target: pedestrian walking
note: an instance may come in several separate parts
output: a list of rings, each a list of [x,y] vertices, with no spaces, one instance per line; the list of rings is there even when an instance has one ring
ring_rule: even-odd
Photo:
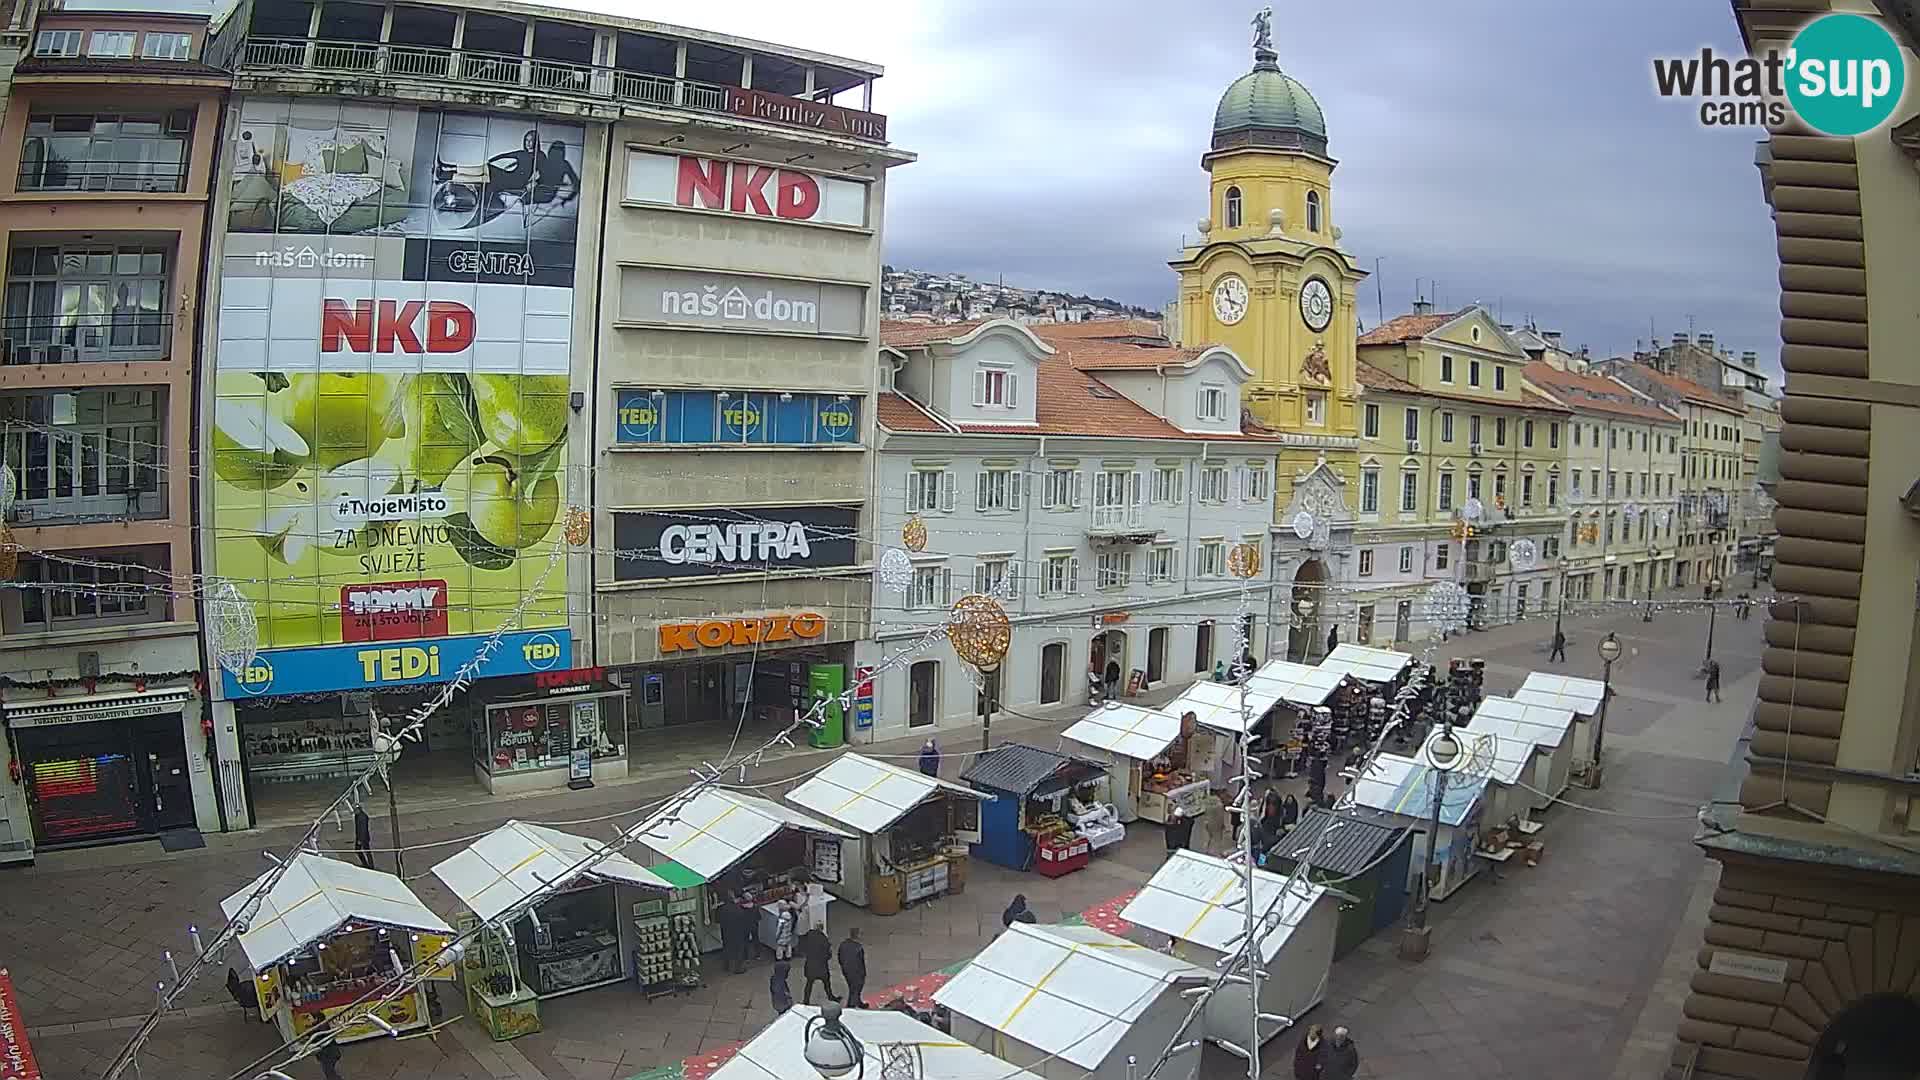
[[[331,1037],[315,1051],[314,1057],[321,1069],[324,1080],[344,1080],[337,1068],[343,1054],[336,1041]]]
[[[354,813],[354,827],[355,831],[354,846],[356,859],[363,868],[373,870],[374,866],[371,854],[370,820],[363,805],[356,805]]]
[[[925,776],[937,778],[939,774],[941,763],[941,753],[935,739],[929,738],[924,743],[918,757],[918,769]]]
[[[1212,681],[1216,683],[1224,683],[1228,681],[1226,666],[1223,660],[1216,662],[1213,670]]]
[[[769,979],[770,1005],[775,1015],[776,1019],[790,1009],[794,1003],[790,985],[791,962],[782,959],[774,964]]]
[[[1300,808],[1298,800],[1291,792],[1281,798],[1281,811],[1283,827],[1290,830],[1298,821],[1300,817]]]
[[[1003,913],[1003,925],[1009,927],[1015,922],[1021,922],[1031,924],[1037,924],[1037,916],[1028,908],[1026,896],[1017,893]]]
[[[867,976],[866,960],[859,927],[852,927],[838,949],[837,956],[843,980],[846,986],[846,1006],[853,1009],[864,1009],[863,991]]]
[[[1330,654],[1335,650],[1339,643],[1338,632],[1338,625],[1336,624],[1330,628],[1327,639],[1327,652]]]
[[[1115,660],[1109,660],[1105,666],[1105,691],[1108,700],[1114,699],[1118,692],[1122,675],[1122,670],[1119,663]]]
[[[1205,812],[1209,849],[1218,854],[1226,854],[1226,847],[1231,841],[1227,809],[1227,794],[1224,790],[1215,791],[1207,802]]]
[[[1567,640],[1563,631],[1556,629],[1554,634],[1550,656],[1550,662],[1564,662],[1566,658],[1566,650]]]
[[[722,940],[723,964],[728,973],[738,974],[745,971],[748,940],[747,922],[753,917],[750,911],[742,904],[737,894],[728,898],[719,908],[718,915]]]
[[[1322,1027],[1316,1024],[1309,1027],[1305,1036],[1296,1047],[1293,1062],[1293,1075],[1296,1080],[1321,1080],[1325,1056]]]
[[[830,974],[832,946],[825,932],[820,927],[813,927],[801,939],[798,947],[803,963],[804,987],[802,1003],[810,1005],[816,983],[821,987],[830,1001],[838,1002],[842,999],[833,992]]]
[[[1722,700],[1720,694],[1721,669],[1718,660],[1708,660],[1706,667],[1706,701],[1715,702]]]
[[[1181,808],[1176,806],[1172,808],[1170,817],[1164,827],[1166,850],[1169,855],[1190,845],[1195,820]]]
[[[1336,1026],[1324,1050],[1321,1077],[1325,1080],[1354,1080],[1359,1066],[1359,1054],[1347,1028],[1343,1026]]]
[[[783,901],[777,905],[775,917],[775,938],[773,944],[774,954],[776,961],[789,961],[793,958],[797,918],[797,902]]]

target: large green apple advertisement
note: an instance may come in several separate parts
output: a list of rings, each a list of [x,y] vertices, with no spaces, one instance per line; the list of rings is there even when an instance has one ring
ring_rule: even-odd
[[[479,675],[543,670],[565,657],[568,635],[524,633],[567,626],[566,567],[554,564],[570,490],[568,440],[574,261],[583,131],[522,117],[257,98],[242,103],[231,135],[230,209],[222,269],[211,449],[217,575],[235,581],[256,607],[264,659],[228,687],[255,695],[432,681],[528,603],[514,639]]]

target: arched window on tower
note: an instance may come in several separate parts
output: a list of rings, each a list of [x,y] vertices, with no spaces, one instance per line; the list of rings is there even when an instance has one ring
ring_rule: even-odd
[[[1241,227],[1242,222],[1242,199],[1241,190],[1236,186],[1228,188],[1225,194],[1225,204],[1224,211],[1225,225],[1228,229]]]
[[[1308,232],[1317,233],[1321,231],[1322,217],[1322,207],[1320,198],[1317,192],[1309,191],[1306,197],[1306,217]]]

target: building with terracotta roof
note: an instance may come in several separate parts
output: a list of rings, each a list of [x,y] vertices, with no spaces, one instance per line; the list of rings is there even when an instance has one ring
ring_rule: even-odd
[[[1436,581],[1460,582],[1468,591],[1474,623],[1484,625],[1537,615],[1557,603],[1557,572],[1567,513],[1565,480],[1567,407],[1523,385],[1528,355],[1481,306],[1440,313],[1423,304],[1358,338],[1361,403],[1357,528],[1354,542],[1353,641],[1403,642],[1434,630],[1420,625],[1420,600]]]
[[[1521,371],[1525,387],[1572,410],[1562,446],[1567,456],[1564,489],[1570,517],[1561,547],[1562,601],[1652,597],[1654,590],[1672,587],[1678,500],[1680,417],[1625,383],[1600,375],[1568,369],[1565,358],[1532,361]]]
[[[1015,709],[1086,702],[1091,671],[1123,689],[1189,680],[1232,660],[1238,614],[1251,610],[1251,653],[1266,656],[1274,590],[1268,554],[1274,502],[1274,437],[1243,420],[1243,394],[1254,373],[1228,348],[1184,349],[1091,336],[1088,323],[1027,326],[1005,319],[938,327],[883,324],[874,505],[876,535],[909,561],[876,570],[874,632],[881,653],[897,649],[942,622],[952,602],[971,591],[998,595],[1013,620],[1012,648],[988,687],[995,700]],[[944,642],[901,670],[881,673],[874,690],[876,736],[979,723],[977,686]],[[1247,545],[1258,576],[1245,583],[1228,572],[1228,552]],[[903,550],[899,539],[910,521],[925,529],[921,550]]]

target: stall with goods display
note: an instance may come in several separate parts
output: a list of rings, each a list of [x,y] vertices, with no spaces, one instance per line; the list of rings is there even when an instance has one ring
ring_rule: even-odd
[[[620,853],[601,853],[601,843],[536,824],[510,821],[432,868],[434,873],[475,916],[492,927],[513,962],[505,995],[497,971],[484,972],[481,985],[467,985],[477,1014],[525,1008],[527,994],[539,1000],[619,982],[634,976],[637,933],[628,912],[634,903],[666,894],[671,884]],[[502,916],[543,892],[550,894],[504,923]],[[521,1018],[508,1023],[488,1023],[496,1034],[525,1025]]]
[[[1248,748],[1255,758],[1269,763],[1263,771],[1273,775],[1289,771],[1270,759],[1280,755],[1290,765],[1304,756],[1305,718],[1328,701],[1343,684],[1345,677],[1335,672],[1275,659],[1260,667],[1241,685],[1200,681],[1160,710],[1178,716],[1192,715],[1200,730],[1189,741],[1189,766],[1193,773],[1207,779],[1214,788],[1223,787],[1228,776],[1237,774],[1237,745],[1242,734],[1248,737]]]
[[[1108,776],[1107,765],[1098,761],[1018,743],[1008,743],[981,754],[961,776],[963,783],[995,797],[981,809],[981,841],[972,846],[973,855],[1015,870],[1033,869],[1046,876],[1058,876],[1085,867],[1093,848],[1091,840],[1076,829],[1067,816],[1081,808],[1102,804]]]
[[[1119,823],[1142,819],[1165,824],[1176,806],[1189,815],[1198,815],[1208,788],[1207,778],[1188,772],[1188,746],[1198,724],[1173,713],[1108,701],[1063,731],[1062,738],[1070,751],[1109,764],[1109,790]]]
[[[787,794],[787,800],[849,830],[853,835],[841,848],[842,880],[825,886],[833,894],[879,914],[894,914],[909,903],[964,889],[969,844],[979,841],[981,792],[849,752]]]
[[[430,1015],[428,983],[454,980],[454,951],[446,948],[453,929],[426,907],[397,876],[304,852],[224,900],[221,909],[229,921],[245,924],[236,938],[254,974],[260,1016],[275,1023],[284,1038],[294,1039],[329,1021],[336,1041],[346,1043],[383,1035],[423,1031],[440,1023]],[[427,981],[373,1010],[379,1023],[365,1018],[370,1009],[361,1000],[384,991],[419,960],[437,962]],[[250,902],[275,874],[279,875],[254,907]]]
[[[710,787],[683,803],[666,807],[633,831],[640,844],[660,860],[698,876],[704,884],[701,922],[718,926],[720,905],[736,899],[758,913],[761,942],[774,941],[773,929],[780,902],[798,902],[796,935],[816,926],[826,929],[826,907],[830,898],[821,887],[843,883],[844,845],[854,838],[851,832],[763,797]],[[655,868],[665,879],[674,877],[663,867]]]

